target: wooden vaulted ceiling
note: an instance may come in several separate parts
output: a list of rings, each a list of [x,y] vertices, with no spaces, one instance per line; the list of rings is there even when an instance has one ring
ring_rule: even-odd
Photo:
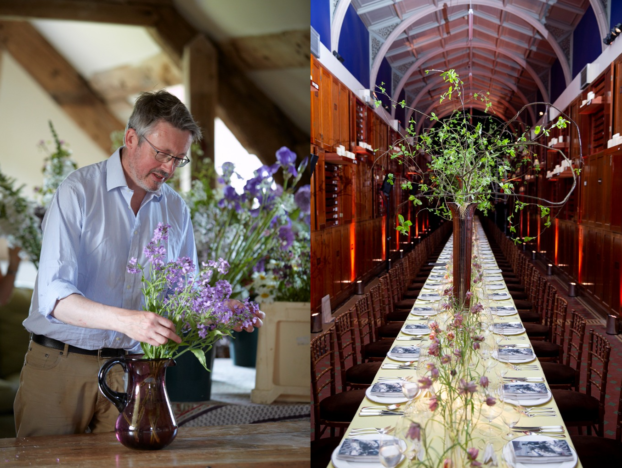
[[[0,48],[5,48],[33,77],[84,131],[107,153],[110,149],[110,132],[124,129],[125,121],[118,115],[126,115],[131,105],[129,98],[135,94],[181,83],[183,79],[182,62],[185,47],[202,34],[184,19],[170,0],[4,0],[0,4]],[[309,31],[305,29],[266,34],[252,37],[236,37],[213,44],[217,53],[218,85],[216,112],[246,149],[256,154],[266,165],[275,161],[275,150],[285,145],[298,150],[298,154],[306,154],[309,136],[297,125],[247,76],[247,72],[255,70],[274,70],[307,66],[309,58]],[[28,22],[33,19],[58,19],[141,26],[146,28],[164,52],[142,62],[97,73],[87,80]]]
[[[393,97],[396,102],[401,91],[405,91],[408,105],[424,112],[446,113],[451,107],[451,103],[439,104],[439,95],[446,91],[446,86],[437,74],[425,74],[428,69],[456,69],[465,84],[466,94],[488,92],[495,112],[503,119],[509,119],[526,104],[538,100],[538,91],[543,101],[550,101],[548,86],[551,67],[556,60],[560,61],[567,86],[572,79],[569,59],[572,32],[590,5],[594,10],[602,38],[607,33],[608,26],[602,2],[597,0],[453,0],[340,0],[335,9],[331,31],[333,50],[339,42],[340,28],[348,6],[352,5],[370,33],[372,46],[371,87],[374,87],[382,59],[386,58],[392,68]],[[531,108],[523,120],[533,124],[538,118]],[[469,23],[469,8],[473,10],[471,29]]]

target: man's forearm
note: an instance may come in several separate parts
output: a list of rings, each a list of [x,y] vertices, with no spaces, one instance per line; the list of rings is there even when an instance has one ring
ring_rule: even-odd
[[[119,316],[124,312],[129,312],[116,307],[109,306],[95,302],[78,294],[72,294],[58,301],[52,313],[55,318],[67,324],[87,328],[99,329],[117,331],[121,331],[119,325]]]
[[[101,304],[88,299],[78,294],[73,294],[57,302],[52,314],[55,318],[67,324],[81,327],[115,331],[126,334],[130,338],[156,346],[164,344],[170,339],[181,344],[181,339],[175,332],[175,324],[166,318],[151,312],[130,310]]]

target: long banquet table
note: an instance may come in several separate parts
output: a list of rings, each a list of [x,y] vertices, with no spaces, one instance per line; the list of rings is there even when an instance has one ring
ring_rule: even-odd
[[[356,428],[384,428],[390,426],[395,426],[401,416],[386,415],[382,416],[361,416],[361,408],[380,404],[365,397],[355,417],[346,431],[343,439],[347,438],[352,430]],[[554,399],[538,406],[554,408],[555,417],[521,417],[516,426],[547,426],[551,425],[562,426],[565,438],[572,448],[572,442]],[[416,381],[416,370],[406,369],[387,369],[383,367],[387,364],[401,364],[399,362],[386,357],[381,368],[375,376],[374,383],[382,379],[414,376],[413,381]],[[536,366],[535,370],[510,370],[506,377],[540,377],[546,385],[544,374],[537,358],[527,364]],[[518,335],[506,336],[504,343],[531,346],[527,336],[524,332]],[[403,333],[403,329],[394,342],[403,345],[416,344],[417,341],[403,341],[413,336]],[[495,322],[515,322],[520,321],[519,314],[508,316],[495,316]],[[480,223],[476,220],[474,232],[479,239],[486,239],[485,235]],[[505,461],[500,451],[496,451],[500,467],[507,468],[514,467]],[[404,324],[415,323],[423,317],[411,314]],[[511,297],[502,301],[495,301],[495,305],[515,305]],[[429,302],[423,301],[418,298],[413,307],[429,306]],[[450,252],[453,241],[453,237],[445,244],[444,253]],[[492,423],[503,427],[507,433],[508,428],[501,422],[499,417]],[[383,466],[379,463],[365,463],[366,467],[373,468]],[[501,281],[505,289],[496,292],[509,292],[504,280]],[[407,461],[405,460],[396,466],[400,468],[407,466]],[[497,445],[501,445],[502,434],[497,431],[499,441]],[[436,291],[428,290],[424,287],[421,293],[431,293]],[[336,468],[331,461],[327,468]],[[579,460],[575,467],[582,467]],[[540,466],[560,466],[556,465],[537,465]],[[435,319],[431,315],[430,320]],[[519,368],[522,364],[516,364]],[[425,283],[428,284],[429,277]],[[350,465],[358,466],[362,464]]]
[[[118,467],[150,468],[191,467],[200,468],[308,468],[310,461],[310,424],[308,420],[232,426],[180,428],[177,437],[168,447],[158,451],[130,450],[117,441],[113,432],[108,433],[34,437],[10,439],[0,439],[0,467],[44,467],[69,466],[85,468]]]

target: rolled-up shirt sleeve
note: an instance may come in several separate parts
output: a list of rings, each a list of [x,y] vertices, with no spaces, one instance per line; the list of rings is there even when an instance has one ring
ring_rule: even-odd
[[[38,302],[39,306],[38,311],[52,323],[63,323],[51,315],[58,301],[73,294],[85,295],[77,288],[78,270],[78,257],[84,213],[84,198],[70,181],[65,181],[59,187],[45,216],[43,226],[43,239],[40,262],[41,267],[38,273],[37,284]]]

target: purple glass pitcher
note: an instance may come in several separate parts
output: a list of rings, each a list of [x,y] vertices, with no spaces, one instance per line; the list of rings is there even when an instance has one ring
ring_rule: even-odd
[[[145,359],[125,357],[110,359],[100,369],[98,378],[100,391],[119,410],[120,414],[115,425],[116,436],[119,442],[129,448],[143,450],[156,450],[164,448],[173,441],[177,434],[178,426],[175,420],[165,386],[165,371],[167,367],[175,365],[175,361],[171,359]],[[116,364],[121,365],[128,377],[127,393],[113,391],[106,383],[106,378],[109,371]]]

